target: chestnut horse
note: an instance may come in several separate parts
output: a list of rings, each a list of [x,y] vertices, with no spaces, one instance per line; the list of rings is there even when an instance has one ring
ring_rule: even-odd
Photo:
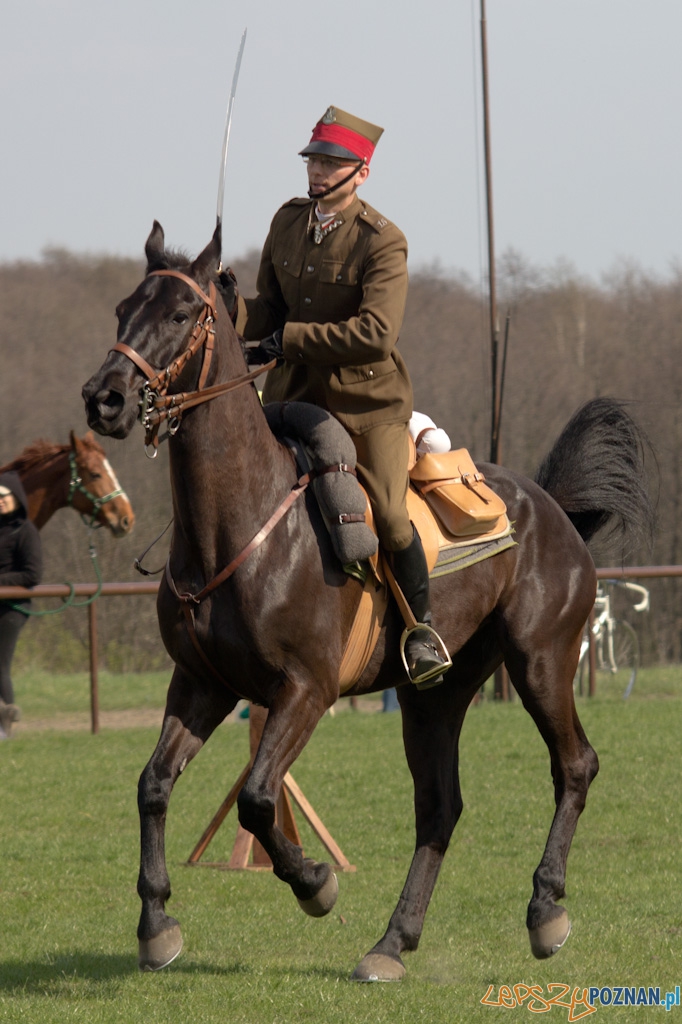
[[[269,709],[257,755],[238,799],[239,822],[265,847],[277,877],[288,883],[304,911],[316,917],[327,913],[336,901],[337,881],[330,865],[310,859],[277,828],[275,809],[284,776],[339,693],[339,667],[360,597],[361,583],[345,574],[334,553],[314,496],[299,476],[290,451],[271,434],[238,338],[215,285],[221,249],[219,228],[196,261],[165,250],[163,229],[156,221],[146,244],[147,277],[118,307],[118,342],[83,389],[89,426],[104,435],[127,438],[140,414],[152,444],[160,423],[168,417],[174,529],[165,575],[157,600],[162,640],[175,663],[159,741],[139,780],[138,801],[141,824],[139,966],[150,971],[169,964],[183,947],[179,923],[164,908],[171,891],[163,846],[169,795],[179,775],[241,697]],[[625,528],[647,526],[650,509],[643,483],[641,435],[619,402],[603,398],[578,411],[546,461],[538,484],[495,464],[482,467],[488,482],[505,500],[518,545],[432,583],[434,622],[454,661],[442,685],[421,691],[407,681],[398,649],[403,622],[391,603],[369,664],[347,695],[358,695],[398,685],[405,749],[415,788],[416,846],[405,886],[383,937],[361,961],[352,976],[359,980],[398,980],[405,970],[400,954],[417,948],[427,908],[447,846],[462,809],[458,772],[458,742],[464,717],[475,693],[502,662],[549,749],[556,807],[544,853],[534,876],[527,920],[532,950],[537,957],[549,957],[566,941],[570,928],[566,910],[556,902],[564,895],[567,853],[599,761],[577,717],[572,688],[584,626],[595,597],[597,574],[585,541],[607,522]]]
[[[116,538],[121,537],[132,531],[135,516],[130,501],[120,485],[103,449],[89,431],[81,440],[71,430],[69,445],[60,445],[40,439],[26,447],[13,461],[0,468],[0,473],[12,470],[20,476],[27,497],[29,518],[40,530],[60,508],[71,507],[78,511],[89,526],[106,526]]]

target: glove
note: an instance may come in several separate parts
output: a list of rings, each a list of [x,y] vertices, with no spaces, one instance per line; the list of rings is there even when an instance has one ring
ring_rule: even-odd
[[[217,287],[222,297],[233,325],[236,325],[238,309],[238,298],[239,294],[238,290],[236,277],[231,267],[228,267],[218,275]]]
[[[283,337],[283,331],[279,329],[269,336],[261,340],[257,346],[253,348],[247,348],[246,353],[246,357],[248,365],[262,365],[270,362],[275,358],[277,361],[277,365],[281,365],[284,361],[282,345]]]

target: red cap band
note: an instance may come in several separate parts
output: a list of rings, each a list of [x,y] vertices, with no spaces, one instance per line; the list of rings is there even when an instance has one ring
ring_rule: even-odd
[[[341,146],[369,164],[375,145],[368,139],[360,134],[338,124],[326,124],[319,122],[313,130],[310,142],[327,142]]]

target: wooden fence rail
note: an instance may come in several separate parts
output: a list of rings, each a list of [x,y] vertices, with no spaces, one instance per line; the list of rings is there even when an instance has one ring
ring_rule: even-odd
[[[97,604],[100,599],[113,596],[156,595],[160,584],[156,581],[143,581],[134,583],[121,582],[103,583],[96,599],[88,605],[90,689],[91,707],[91,733],[99,733],[98,652],[97,619]],[[68,585],[69,584],[42,584],[31,589],[12,586],[0,586],[0,599],[13,599],[29,597],[33,599],[50,598],[66,598],[73,596],[80,598],[93,597],[98,591],[98,585],[93,583]],[[599,579],[639,579],[682,576],[682,566],[652,566],[601,568],[596,571]]]

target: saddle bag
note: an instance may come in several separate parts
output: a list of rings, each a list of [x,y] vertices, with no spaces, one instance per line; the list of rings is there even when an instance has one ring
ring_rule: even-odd
[[[441,453],[427,453],[418,458],[409,473],[412,485],[427,501],[445,529],[454,536],[468,536],[490,531],[500,518],[506,514],[506,506],[503,500],[486,485],[484,475],[478,471],[467,449],[462,449]]]

